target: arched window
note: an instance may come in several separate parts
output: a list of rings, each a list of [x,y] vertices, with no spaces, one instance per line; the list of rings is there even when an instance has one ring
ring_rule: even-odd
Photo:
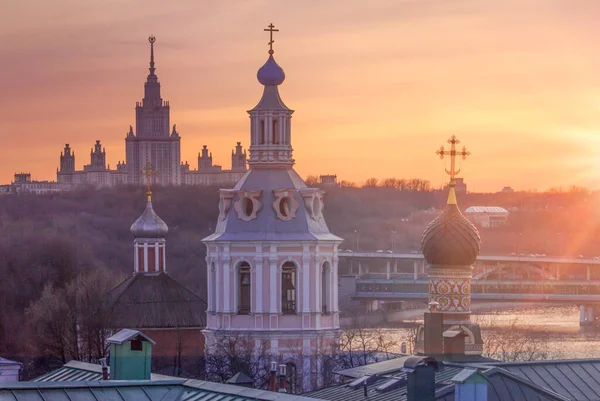
[[[272,142],[273,144],[277,144],[279,143],[278,138],[277,125],[277,121],[278,120],[274,119],[272,121]]]
[[[322,313],[330,313],[330,308],[329,301],[331,286],[331,280],[330,273],[331,271],[329,262],[325,261],[322,266],[321,281],[321,295]]]
[[[286,362],[286,379],[287,389],[286,389],[289,394],[295,394],[297,391],[297,375],[296,364],[292,362],[288,362],[287,364]]]
[[[296,314],[296,265],[292,262],[285,262],[282,268],[282,278],[281,282],[282,288],[282,314]]]
[[[211,292],[210,297],[210,305],[209,309],[215,312],[217,311],[217,292],[216,273],[216,269],[215,262],[212,262],[211,265],[209,280],[209,288]]]
[[[238,274],[237,278],[238,282],[238,292],[237,296],[238,302],[238,314],[249,314],[251,309],[251,280],[250,265],[246,262],[242,262],[238,267]]]
[[[265,122],[264,120],[260,120],[260,124],[259,139],[259,144],[264,144],[265,142]]]

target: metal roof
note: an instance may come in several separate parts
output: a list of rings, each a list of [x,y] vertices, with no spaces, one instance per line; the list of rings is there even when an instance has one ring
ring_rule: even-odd
[[[560,360],[506,363],[494,363],[493,365],[506,370],[515,375],[532,382],[538,385],[552,390],[557,393],[575,400],[588,401],[596,401],[600,400],[600,359],[578,359],[573,360]]]
[[[77,361],[71,361],[56,370],[47,373],[32,380],[35,382],[66,382],[89,381],[93,381],[102,380],[102,369],[100,365]],[[179,379],[175,377],[151,373],[151,381]]]
[[[324,218],[314,220],[311,216],[299,191],[308,189],[306,185],[300,176],[292,169],[257,169],[250,169],[240,180],[234,188],[236,194],[224,219],[219,219],[214,234],[203,239],[204,242],[219,241],[261,240],[270,241],[312,241],[316,240],[339,241],[343,240],[330,232]],[[238,218],[234,205],[244,190],[252,191],[257,190],[263,190],[259,198],[262,205],[253,220],[245,221]],[[276,199],[274,191],[288,188],[298,205],[295,218],[285,221],[278,219],[273,209],[273,203]]]
[[[466,208],[465,213],[481,213],[502,214],[509,214],[508,210],[505,209],[501,207],[493,206],[471,206],[471,207]]]
[[[8,359],[0,357],[0,366],[11,366],[16,365],[21,366],[24,365],[20,362],[8,360]]]
[[[117,333],[106,340],[110,344],[118,344],[120,345],[127,341],[131,340],[131,339],[139,336],[146,340],[154,345],[157,343],[141,332],[136,330],[128,329],[122,329]]]
[[[189,380],[163,375],[151,374],[151,381],[102,381],[101,366],[83,362],[71,361],[59,369],[38,378],[31,382],[0,383],[0,401],[152,401],[156,400],[169,401],[308,401],[314,401],[314,398],[305,397],[238,386],[197,380]],[[90,379],[84,379],[89,375]]]

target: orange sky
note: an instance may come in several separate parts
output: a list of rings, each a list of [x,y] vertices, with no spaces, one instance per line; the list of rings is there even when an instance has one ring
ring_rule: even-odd
[[[435,187],[443,183],[443,165],[433,152],[455,133],[473,154],[462,166],[466,183],[475,191],[496,191],[507,185],[522,189],[580,184],[599,189],[600,151],[600,0],[313,0],[291,1],[245,0],[234,1],[160,0],[22,0],[5,2],[0,19],[0,183],[8,183],[16,171],[30,171],[35,179],[54,179],[60,152],[67,141],[76,152],[78,169],[89,160],[89,150],[97,138],[105,145],[111,167],[124,158],[124,138],[130,124],[134,124],[134,105],[141,99],[148,65],[148,34],[156,34],[156,65],[164,99],[171,102],[171,119],[182,136],[182,157],[195,167],[197,154],[204,143],[212,150],[214,161],[229,169],[231,150],[237,140],[247,147],[249,120],[245,111],[257,104],[262,90],[255,73],[267,58],[267,34],[261,30],[272,21],[281,31],[276,36],[275,57],[288,76],[280,89],[284,102],[295,110],[292,135],[297,170],[301,175],[335,173],[342,179],[361,181],[370,177],[429,178]]]

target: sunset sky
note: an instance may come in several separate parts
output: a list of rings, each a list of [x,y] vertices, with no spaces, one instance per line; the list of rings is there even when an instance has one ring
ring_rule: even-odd
[[[300,1],[96,0],[10,0],[4,3],[0,18],[0,183],[10,183],[14,172],[32,172],[33,178],[54,180],[63,144],[70,143],[76,154],[77,170],[89,162],[89,151],[97,138],[105,145],[110,166],[125,158],[125,135],[130,124],[135,124],[134,106],[142,97],[149,56],[148,35],[156,35],[156,67],[164,99],[171,102],[171,123],[176,123],[182,138],[182,158],[195,167],[197,154],[205,143],[213,153],[214,162],[229,169],[231,150],[238,140],[247,148],[249,140],[249,119],[245,111],[257,104],[263,89],[256,79],[256,70],[267,60],[268,34],[262,31],[271,21],[281,31],[275,35],[275,57],[286,73],[286,81],[279,89],[286,104],[295,111],[291,134],[299,174],[337,174],[340,179],[360,182],[370,177],[425,178],[437,187],[444,182],[443,163],[433,153],[455,133],[473,154],[461,167],[470,191],[498,191],[504,186],[523,189],[578,185],[600,188],[600,0],[304,0]]]

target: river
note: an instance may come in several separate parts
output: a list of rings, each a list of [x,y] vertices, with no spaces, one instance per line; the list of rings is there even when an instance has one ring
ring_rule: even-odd
[[[482,330],[491,331],[502,336],[508,330],[543,341],[546,352],[551,359],[600,358],[600,329],[586,328],[582,330],[579,325],[579,308],[575,306],[542,306],[522,307],[517,307],[499,310],[482,309],[473,313],[472,321],[480,323]],[[405,322],[389,323],[386,331],[399,342],[404,341],[411,330],[410,327],[422,322],[422,311],[416,310],[404,316]]]

